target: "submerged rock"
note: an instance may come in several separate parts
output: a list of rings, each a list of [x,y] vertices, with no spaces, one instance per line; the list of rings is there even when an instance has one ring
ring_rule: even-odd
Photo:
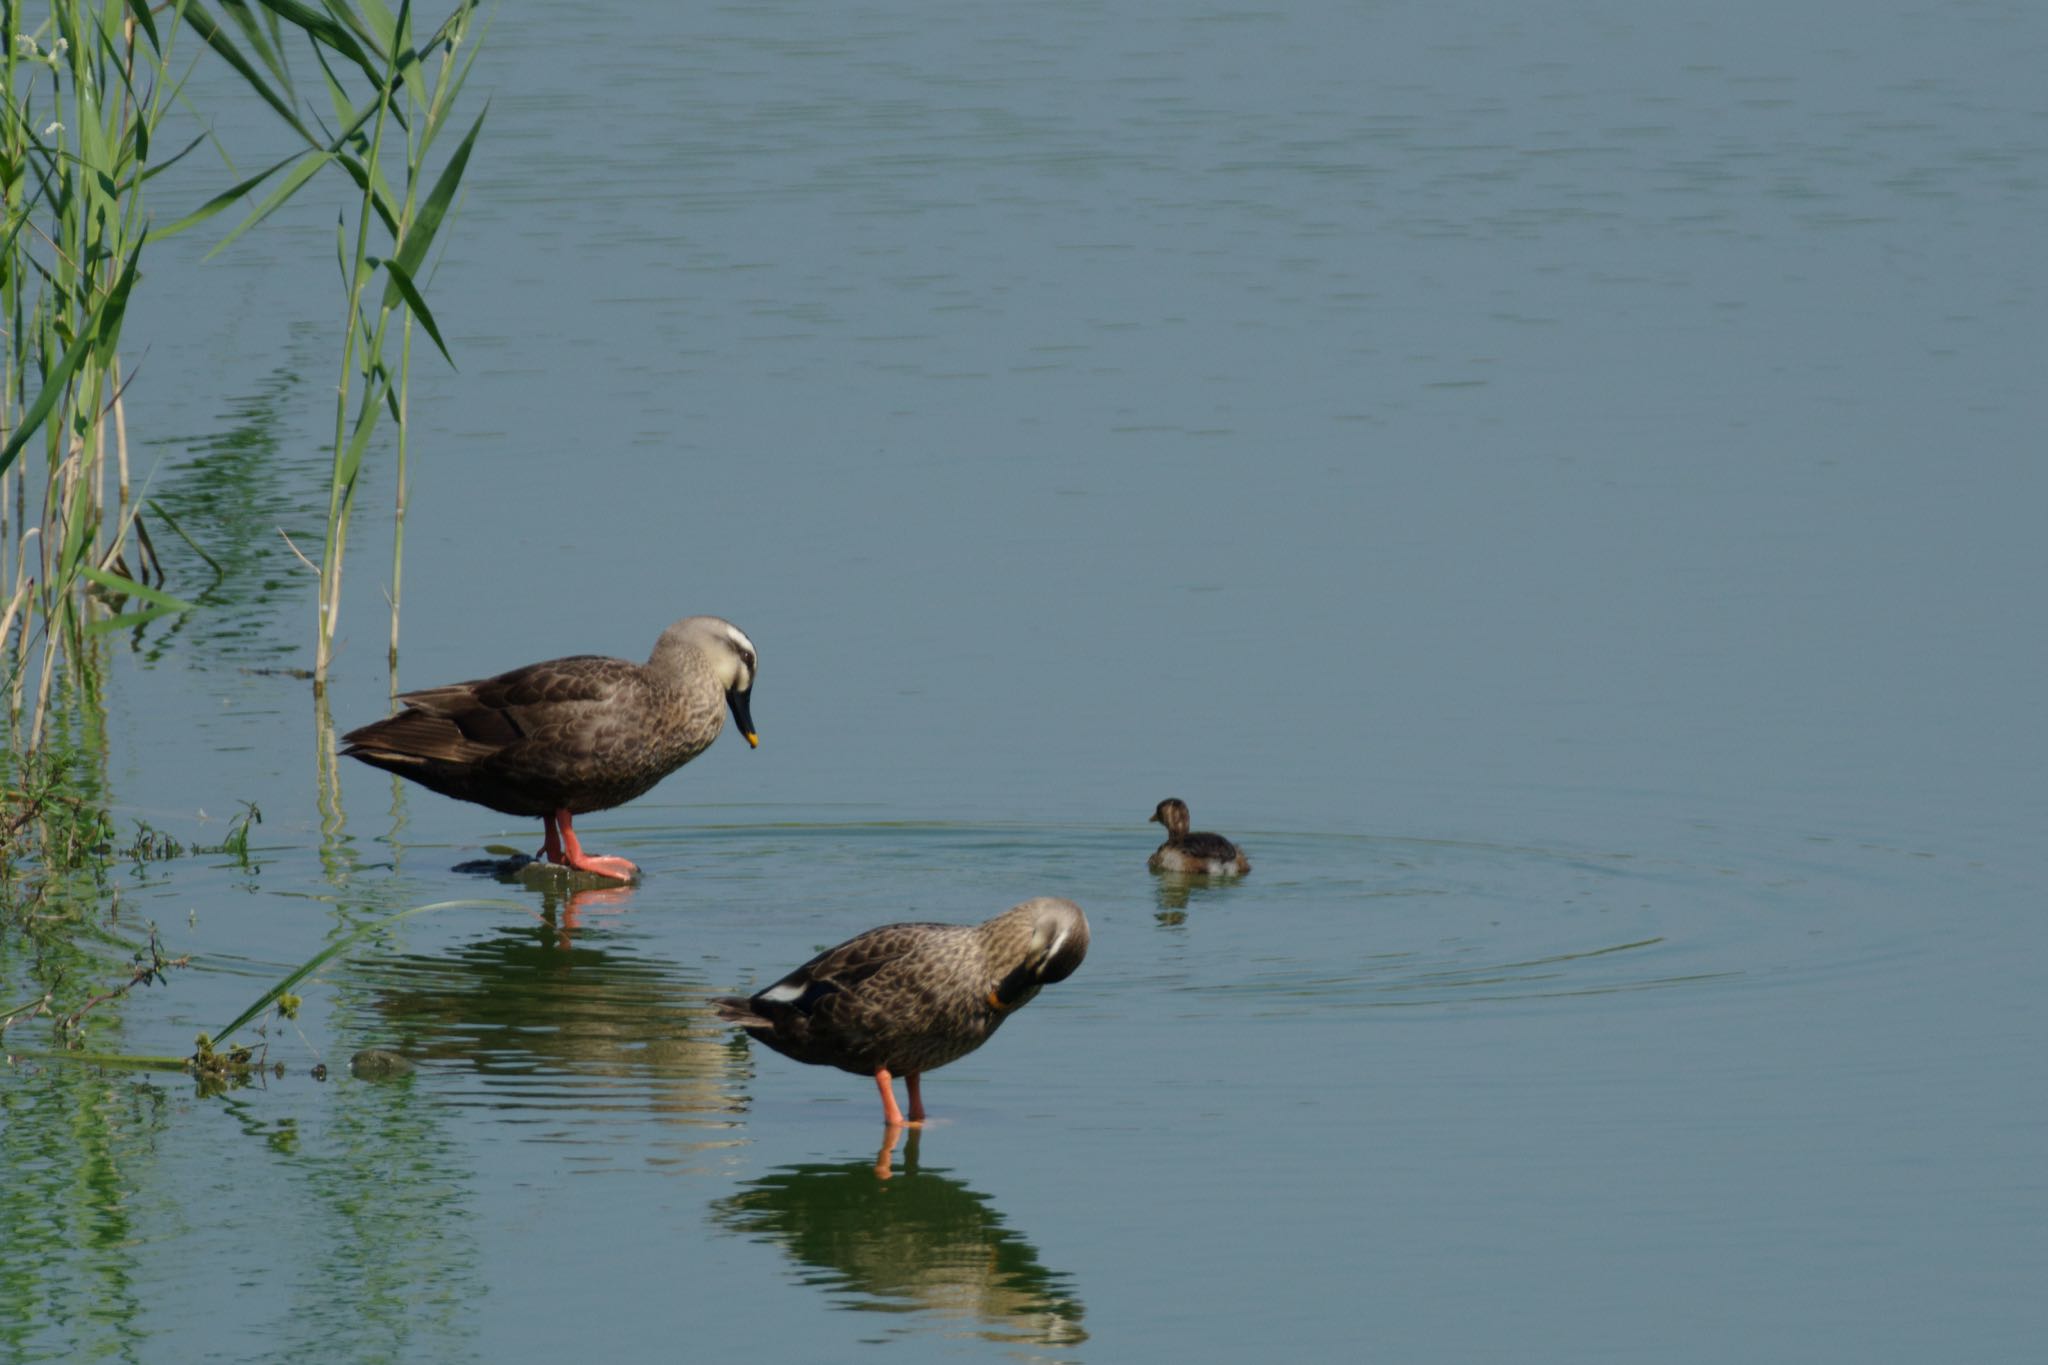
[[[350,1062],[351,1072],[356,1078],[366,1080],[383,1080],[411,1074],[417,1069],[416,1064],[399,1053],[380,1048],[366,1048],[355,1053]]]

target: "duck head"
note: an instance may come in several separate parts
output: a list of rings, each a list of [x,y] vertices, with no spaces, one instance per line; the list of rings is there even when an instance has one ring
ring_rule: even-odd
[[[1175,839],[1185,836],[1190,826],[1190,814],[1186,803],[1178,798],[1167,798],[1159,803],[1149,821],[1160,823],[1166,827],[1170,837]]]
[[[666,630],[657,643],[649,667],[681,669],[684,658],[699,658],[724,690],[730,712],[750,748],[758,747],[758,736],[750,713],[750,695],[757,666],[756,649],[747,635],[732,623],[713,616],[697,616],[678,621]]]
[[[991,993],[991,1002],[999,1011],[1013,1008],[1036,994],[1043,986],[1065,980],[1083,963],[1091,939],[1087,919],[1078,905],[1062,898],[1041,897],[1018,905],[986,926],[1018,956],[1013,967]]]

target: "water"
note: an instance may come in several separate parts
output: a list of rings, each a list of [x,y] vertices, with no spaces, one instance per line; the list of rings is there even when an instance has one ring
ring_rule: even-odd
[[[417,686],[587,649],[639,657],[674,616],[717,610],[760,644],[759,752],[726,740],[646,799],[578,826],[648,872],[638,889],[573,902],[450,869],[539,831],[354,769],[324,807],[305,684],[261,669],[309,663],[310,583],[274,530],[316,540],[334,361],[330,199],[199,265],[208,238],[164,245],[127,325],[149,352],[128,411],[167,506],[230,559],[223,607],[149,630],[118,660],[108,709],[117,815],[211,842],[248,799],[264,810],[254,871],[218,855],[119,870],[115,932],[195,962],[118,1003],[107,1047],[177,1054],[352,925],[429,900],[495,899],[404,919],[335,960],[269,1040],[286,1076],[210,1098],[184,1080],[20,1062],[0,1082],[0,1357],[540,1359],[575,1354],[1138,1360],[1361,1351],[1393,1359],[1822,1359],[2024,1358],[2046,1327],[2041,1046],[2040,466],[2044,19],[2027,7],[1793,5],[1684,17],[1599,6],[1121,10],[792,5],[652,13],[621,5],[500,16],[475,79],[493,106],[432,301],[461,371],[422,364],[401,680]],[[1095,926],[1089,962],[926,1088],[935,1122],[879,1181],[873,1087],[736,1043],[706,1006],[874,923],[985,917],[1033,893],[1074,897]],[[333,711],[347,725],[382,711],[385,466],[363,498]],[[1242,883],[1174,885],[1146,875],[1153,804],[1173,793],[1253,856]],[[406,1079],[351,1079],[345,1058],[374,1044],[419,1062]],[[19,957],[0,959],[7,1004],[37,989]],[[272,133],[254,109],[236,155],[255,165]]]

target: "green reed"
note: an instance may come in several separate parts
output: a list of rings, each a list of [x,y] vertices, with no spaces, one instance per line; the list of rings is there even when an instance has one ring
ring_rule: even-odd
[[[453,208],[482,115],[434,170],[432,158],[475,59],[479,0],[464,0],[424,38],[415,33],[409,0],[394,12],[381,0],[235,0],[216,15],[200,0],[53,0],[31,17],[20,0],[0,0],[0,78],[7,99],[0,115],[0,609],[0,659],[6,671],[10,743],[36,748],[59,677],[82,682],[89,637],[191,607],[166,589],[149,526],[162,511],[137,499],[130,481],[120,353],[121,326],[146,246],[261,195],[216,251],[268,217],[332,165],[347,175],[353,193],[336,238],[346,295],[326,531],[318,568],[315,687],[322,690],[333,654],[349,525],[358,479],[382,414],[390,415],[398,459],[390,651],[396,663],[409,428],[409,376],[415,323],[448,354],[421,290],[431,247]],[[184,97],[178,40],[201,42],[298,134],[305,146],[169,224],[151,228],[145,200],[150,179],[204,142],[205,133],[167,155],[158,133]],[[330,129],[295,92],[284,46],[296,34],[310,46],[334,120]]]
[[[410,0],[393,13],[379,0],[327,0],[319,11],[288,0],[260,0],[265,14],[304,35],[318,63],[339,133],[327,139],[316,136],[292,89],[276,23],[266,30],[239,4],[225,11],[239,23],[239,43],[193,3],[188,6],[195,29],[307,143],[305,148],[226,192],[166,231],[184,230],[275,179],[275,184],[214,250],[218,251],[300,193],[326,165],[340,168],[356,188],[354,202],[338,219],[336,249],[345,295],[330,484],[316,608],[315,690],[323,692],[332,661],[350,522],[365,457],[384,415],[391,419],[397,465],[390,660],[396,668],[409,433],[409,379],[415,323],[453,364],[422,289],[428,254],[450,214],[484,116],[480,112],[436,171],[432,152],[450,123],[478,50],[476,22],[482,0],[459,0],[454,10],[423,39],[415,34]],[[403,172],[402,191],[390,182],[393,170]]]
[[[130,486],[119,349],[122,325],[147,236],[144,193],[148,179],[184,153],[159,158],[155,135],[176,87],[165,75],[178,28],[175,6],[161,27],[146,5],[114,0],[52,0],[39,24],[30,25],[18,0],[0,0],[0,83],[6,97],[0,113],[0,345],[0,656],[7,664],[9,734],[32,749],[40,742],[61,665],[75,683],[93,663],[85,641],[93,635],[189,606],[147,581],[156,570],[153,549]]]
[[[9,722],[0,742],[0,967],[0,981],[24,967],[41,985],[30,1010],[8,1010],[0,1033],[36,1015],[58,1020],[58,1041],[76,1056],[96,1008],[163,979],[169,961],[155,947],[112,978],[110,956],[133,948],[114,927],[120,889],[107,873],[122,851],[105,796],[106,739],[101,691],[107,633],[192,607],[167,589],[155,542],[167,533],[192,544],[182,526],[130,478],[121,328],[149,246],[236,208],[243,218],[213,249],[220,251],[335,168],[348,177],[336,248],[346,296],[326,541],[321,551],[315,686],[319,690],[332,657],[349,518],[364,460],[386,414],[399,459],[398,546],[402,548],[410,366],[415,325],[447,355],[423,293],[438,232],[451,216],[483,116],[446,138],[476,54],[480,0],[464,0],[429,34],[415,33],[410,2],[268,0],[49,0],[30,15],[21,0],[0,3],[0,532],[0,661]],[[152,218],[147,196],[155,177],[211,137],[170,146],[167,117],[199,116],[183,79],[199,60],[220,61],[298,135],[304,146],[167,224]],[[250,829],[261,817],[251,805],[220,845],[190,847],[141,825],[126,852],[139,861],[190,853],[224,854],[250,867]],[[283,50],[302,39],[310,48],[326,113],[298,95]],[[394,557],[392,634],[395,667],[400,559]],[[206,1071],[207,1057],[168,1060]],[[219,563],[193,544],[218,581]]]

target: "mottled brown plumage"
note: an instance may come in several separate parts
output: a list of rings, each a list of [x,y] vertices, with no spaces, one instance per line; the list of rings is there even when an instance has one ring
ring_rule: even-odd
[[[1151,870],[1203,875],[1240,875],[1251,870],[1249,860],[1237,846],[1223,836],[1208,832],[1189,832],[1190,816],[1186,803],[1178,798],[1169,798],[1160,802],[1149,820],[1167,826],[1167,840],[1153,854],[1147,863]]]
[[[1075,903],[1043,897],[1027,901],[978,926],[910,922],[879,927],[828,950],[752,997],[717,999],[721,1016],[742,1026],[753,1038],[794,1059],[876,1077],[890,1124],[902,1123],[889,1083],[892,1073],[907,1076],[913,1123],[923,1119],[918,1077],[974,1050],[1045,985],[1063,980],[1081,964],[1091,938],[1086,917]]]
[[[546,828],[544,856],[611,876],[631,876],[637,869],[623,859],[587,857],[570,826],[573,815],[614,807],[636,798],[706,749],[721,732],[728,705],[750,746],[757,743],[748,706],[756,663],[753,645],[739,629],[716,617],[690,617],[666,629],[646,665],[591,654],[544,661],[489,678],[402,694],[402,711],[347,733],[341,753],[410,779],[437,792],[509,814],[540,817]]]

